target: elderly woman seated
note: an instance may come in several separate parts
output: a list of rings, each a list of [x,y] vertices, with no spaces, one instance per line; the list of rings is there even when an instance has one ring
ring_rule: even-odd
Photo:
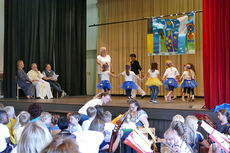
[[[36,96],[39,98],[43,99],[47,96],[48,99],[53,98],[52,92],[51,91],[50,84],[42,79],[43,77],[43,76],[39,70],[38,72],[37,65],[36,63],[32,63],[31,65],[31,69],[27,74],[30,80],[32,80],[33,85],[36,87]]]
[[[34,92],[33,83],[32,85],[32,80],[29,79],[29,78],[23,69],[24,67],[24,62],[21,60],[20,59],[17,63],[17,68],[18,66],[17,73],[17,81],[19,86],[20,86],[24,93],[27,99],[29,99],[33,96]]]

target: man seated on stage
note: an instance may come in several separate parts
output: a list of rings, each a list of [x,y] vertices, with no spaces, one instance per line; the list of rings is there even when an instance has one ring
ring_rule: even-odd
[[[17,71],[17,82],[19,86],[23,91],[27,99],[30,99],[34,94],[34,88],[32,82],[28,77],[24,70],[23,71],[24,66],[24,62],[21,60],[20,59],[17,63],[18,70]]]
[[[57,76],[53,70],[51,70],[51,66],[50,64],[46,64],[45,69],[42,74],[43,74],[43,79],[50,83],[50,85],[53,89],[57,91],[60,96],[61,94],[62,99],[66,94],[62,89],[59,83],[58,82],[58,74]]]
[[[50,84],[42,79],[43,77],[43,76],[39,70],[38,72],[37,65],[36,63],[32,63],[31,65],[31,69],[27,74],[30,80],[32,80],[33,85],[36,87],[36,96],[39,98],[43,99],[47,96],[48,99],[54,98],[53,97],[50,87]]]

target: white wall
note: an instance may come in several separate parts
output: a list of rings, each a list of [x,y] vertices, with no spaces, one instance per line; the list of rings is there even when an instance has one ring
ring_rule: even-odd
[[[97,0],[87,0],[87,40],[87,50],[86,65],[87,63],[86,70],[86,77],[87,91],[87,95],[95,95],[96,91],[96,66],[97,48],[97,27],[91,27],[90,29],[89,25],[98,23],[98,15]]]
[[[3,60],[4,56],[3,58],[4,44],[4,0],[0,0],[0,72],[4,71],[3,70]]]

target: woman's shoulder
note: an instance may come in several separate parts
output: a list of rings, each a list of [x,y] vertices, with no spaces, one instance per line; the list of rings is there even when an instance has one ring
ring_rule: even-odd
[[[137,116],[140,117],[143,115],[146,115],[147,117],[147,113],[142,109],[141,108],[138,112]]]

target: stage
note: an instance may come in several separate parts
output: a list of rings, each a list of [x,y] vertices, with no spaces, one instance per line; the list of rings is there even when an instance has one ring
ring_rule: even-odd
[[[158,104],[150,103],[150,97],[146,97],[143,99],[137,97],[142,109],[143,109],[147,112],[149,121],[151,127],[156,127],[156,134],[159,136],[163,136],[163,132],[167,129],[170,123],[173,116],[177,114],[181,114],[185,117],[188,115],[192,115],[195,113],[204,113],[210,115],[214,122],[214,124],[217,120],[217,115],[213,112],[203,109],[204,104],[204,98],[196,98],[194,102],[182,102],[181,98],[177,98],[173,103],[169,103],[165,102],[163,97],[158,97]],[[88,101],[94,97],[91,96],[76,96],[72,97],[68,97],[56,99],[47,99],[43,100],[39,99],[18,99],[20,100],[14,99],[0,99],[0,103],[2,103],[6,106],[10,105],[15,107],[17,113],[23,110],[27,110],[28,106],[32,103],[38,103],[42,106],[44,111],[47,111],[52,113],[65,114],[68,112],[72,112],[77,111]],[[114,117],[127,111],[128,110],[127,97],[125,96],[112,96],[112,102],[111,102],[104,106],[104,110],[110,111]]]

